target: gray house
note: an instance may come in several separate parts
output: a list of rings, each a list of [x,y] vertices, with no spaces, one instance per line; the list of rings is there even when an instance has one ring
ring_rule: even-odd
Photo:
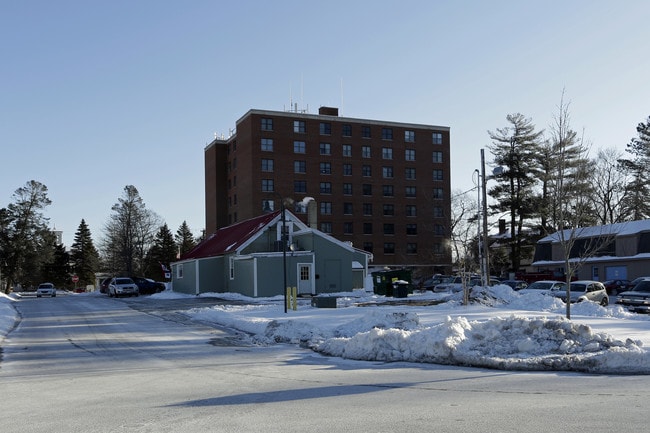
[[[650,220],[640,220],[606,225],[563,230],[564,239],[573,238],[569,255],[571,263],[579,264],[576,277],[580,279],[590,279],[603,281],[614,279],[632,279],[642,276],[650,276]],[[548,271],[558,275],[564,274],[563,250],[559,231],[541,239],[537,242],[534,261],[532,265],[538,271]]]
[[[309,227],[289,211],[285,211],[284,223],[281,210],[221,228],[172,264],[172,286],[174,291],[189,294],[212,292],[222,293],[231,292],[251,297],[269,297],[283,294],[284,273],[286,268],[287,287],[296,287],[299,295],[312,295],[345,291],[363,287],[371,254],[357,249],[324,233]],[[282,227],[286,234],[286,253],[282,247]]]

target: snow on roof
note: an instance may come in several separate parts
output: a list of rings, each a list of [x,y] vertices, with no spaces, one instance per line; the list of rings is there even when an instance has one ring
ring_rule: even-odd
[[[650,219],[604,225],[563,230],[565,239],[570,237],[577,238],[585,238],[603,236],[625,236],[632,235],[646,231],[650,231]],[[539,240],[538,243],[553,242],[557,242],[561,239],[559,235],[563,232],[558,231]]]

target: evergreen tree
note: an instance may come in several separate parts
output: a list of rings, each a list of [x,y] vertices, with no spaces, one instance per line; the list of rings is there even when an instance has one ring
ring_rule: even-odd
[[[650,202],[646,199],[650,194],[650,173],[647,168],[650,164],[650,115],[645,123],[639,123],[636,129],[638,137],[634,138],[627,144],[626,151],[633,157],[630,159],[620,159],[622,165],[627,171],[632,180],[627,185],[625,197],[623,201],[624,213],[628,215],[630,220],[638,220],[650,218]]]
[[[87,225],[83,218],[75,234],[75,238],[70,250],[70,254],[71,264],[73,268],[73,272],[78,276],[79,280],[78,285],[82,287],[88,285],[95,285],[95,273],[98,269],[99,265],[99,255],[93,243],[90,230]]]
[[[42,275],[42,281],[52,282],[56,288],[61,288],[71,287],[72,283],[70,278],[71,274],[70,269],[69,255],[65,248],[62,244],[54,242],[52,260],[48,263],[44,264]]]
[[[181,256],[192,249],[196,246],[196,241],[190,229],[185,220],[183,222],[177,231],[175,237],[179,256]]]
[[[537,216],[535,192],[539,170],[536,157],[540,148],[540,137],[544,131],[536,131],[531,119],[525,117],[520,113],[508,115],[506,119],[511,125],[493,132],[488,131],[493,143],[488,146],[494,157],[494,165],[502,167],[502,171],[493,177],[498,182],[488,193],[496,200],[497,204],[490,207],[499,212],[508,212],[510,216],[510,249],[511,271],[518,271],[520,266],[520,259],[522,252],[527,254],[534,246],[526,237],[523,227],[532,225],[531,220]]]
[[[177,249],[173,234],[165,223],[157,232],[152,246],[149,251],[148,260],[148,265],[146,275],[147,277],[159,280],[164,276],[161,265],[164,265],[168,270],[171,262],[176,259]]]
[[[3,262],[3,278],[6,278],[7,288],[19,283],[25,287],[33,286],[41,283],[43,265],[51,261],[53,256],[54,235],[48,227],[48,219],[44,217],[43,210],[52,203],[47,194],[47,187],[39,182],[31,180],[24,186],[16,190],[12,196],[14,201],[0,212],[0,228],[2,232],[0,238]]]

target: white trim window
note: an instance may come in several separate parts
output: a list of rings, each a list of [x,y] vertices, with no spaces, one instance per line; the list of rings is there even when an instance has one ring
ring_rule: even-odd
[[[234,263],[235,261],[233,257],[230,257],[229,260],[229,274],[230,280],[233,280],[235,277],[235,268]]]
[[[177,265],[176,266],[176,278],[178,279],[182,279],[183,277],[183,264],[179,264]]]

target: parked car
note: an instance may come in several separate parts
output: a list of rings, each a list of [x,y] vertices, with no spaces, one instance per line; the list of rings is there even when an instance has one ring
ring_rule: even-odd
[[[569,301],[572,303],[586,301],[591,301],[596,302],[603,306],[609,305],[609,298],[605,286],[601,282],[589,280],[580,280],[570,282],[570,297]],[[565,302],[567,302],[567,295],[566,290],[561,290],[554,293],[555,296],[561,299]]]
[[[127,295],[130,296],[139,296],[139,291],[138,287],[131,278],[120,277],[111,279],[108,288],[108,296],[111,297],[115,296],[116,297]]]
[[[428,278],[424,279],[419,285],[420,290],[433,290],[435,286],[443,282],[447,277],[440,275],[435,275],[435,276]]]
[[[151,279],[144,278],[140,277],[131,277],[134,283],[138,286],[139,294],[151,294],[158,293],[164,291],[166,287],[163,283],[157,282]]]
[[[36,297],[47,296],[56,297],[56,290],[55,286],[51,283],[43,283],[38,286],[36,293]]]
[[[639,312],[650,313],[650,278],[647,277],[642,279],[636,284],[632,290],[626,291],[619,294],[618,297],[617,304],[620,304],[624,306],[629,310],[635,312]]]
[[[509,286],[514,290],[518,291],[519,290],[524,289],[527,287],[527,283],[525,281],[521,280],[505,280],[500,282],[500,284],[504,284]]]
[[[108,293],[108,287],[112,279],[112,278],[108,277],[110,278],[105,278],[100,284],[99,291],[104,294]]]
[[[624,279],[615,279],[609,280],[604,282],[604,284],[608,294],[613,296],[617,295],[622,292],[632,289],[634,286],[630,280]]]
[[[551,280],[542,280],[540,281],[536,281],[527,286],[526,288],[519,290],[519,293],[526,294],[530,293],[551,294],[556,291],[561,290],[566,291],[566,283],[561,281]]]
[[[439,284],[435,285],[433,288],[433,292],[459,292],[464,290],[465,284],[470,288],[482,284],[480,278],[472,277],[471,278],[465,277],[465,281],[463,281],[463,277],[459,276],[451,276],[453,277],[448,277]]]

